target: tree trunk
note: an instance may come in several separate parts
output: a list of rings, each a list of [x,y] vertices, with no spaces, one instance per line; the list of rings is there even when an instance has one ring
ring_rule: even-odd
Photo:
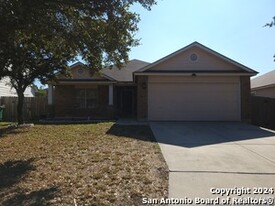
[[[17,120],[19,125],[24,123],[23,115],[23,111],[24,97],[24,90],[22,89],[18,89],[17,93],[18,95],[17,113]]]

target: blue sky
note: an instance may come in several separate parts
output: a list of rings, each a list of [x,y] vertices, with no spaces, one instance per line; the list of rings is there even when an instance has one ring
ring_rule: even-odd
[[[273,56],[275,53],[275,28],[263,27],[265,24],[270,22],[275,14],[275,0],[159,0],[157,5],[153,6],[150,12],[138,5],[133,6],[130,10],[140,14],[141,20],[138,25],[140,31],[136,34],[136,38],[140,39],[140,45],[132,49],[130,53],[130,59],[138,59],[150,62],[153,62],[193,42],[197,41],[224,55],[257,71],[262,74],[275,69],[275,64]]]
[[[131,11],[140,14],[141,21],[138,24],[139,30],[135,37],[140,40],[140,45],[132,49],[129,55],[130,59],[138,59],[150,62],[153,62],[193,42],[197,41],[226,56],[259,72],[259,75],[275,69],[275,64],[273,56],[275,53],[275,27],[263,27],[265,24],[270,22],[275,14],[275,0],[158,0],[156,5],[149,11],[137,4],[131,7]],[[35,83],[40,86],[40,82]]]

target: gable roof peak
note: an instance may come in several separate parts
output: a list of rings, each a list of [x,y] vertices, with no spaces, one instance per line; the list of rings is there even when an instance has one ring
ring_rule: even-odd
[[[71,68],[73,68],[77,66],[87,66],[85,64],[79,61],[76,62],[69,66]]]
[[[199,41],[195,41],[192,43],[190,44],[202,44],[198,42]]]
[[[254,75],[258,73],[258,72],[255,71],[233,60],[211,49],[200,43],[196,41],[195,41],[190,44],[168,55],[156,61],[149,65],[144,67],[137,71],[138,72],[142,72],[147,70],[163,62],[168,60],[177,55],[186,51],[191,48],[195,46],[197,46],[207,52],[223,60],[240,68],[246,72],[251,74]]]

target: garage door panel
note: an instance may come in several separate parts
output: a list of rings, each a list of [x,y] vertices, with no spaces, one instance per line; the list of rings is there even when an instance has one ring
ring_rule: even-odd
[[[192,82],[184,83],[162,83],[149,83],[148,88],[148,120],[165,121],[216,121],[240,121],[239,94],[239,84],[235,83],[190,83]]]

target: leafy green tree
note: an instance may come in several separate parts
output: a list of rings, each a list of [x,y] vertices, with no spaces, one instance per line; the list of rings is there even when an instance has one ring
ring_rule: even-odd
[[[129,10],[131,5],[138,3],[148,10],[156,3],[154,0],[64,0],[0,0],[0,78],[8,75],[11,79],[12,86],[16,89],[18,96],[18,124],[24,123],[22,110],[24,101],[24,90],[36,79],[54,78],[54,73],[59,72],[65,74],[67,73],[67,63],[74,60],[79,55],[87,62],[89,67],[95,70],[101,69],[102,65],[111,64],[121,65],[123,61],[127,61],[130,48],[138,45],[138,41],[133,37],[138,29],[139,15]]]
[[[36,85],[32,86],[35,88],[35,96],[38,97],[46,97],[47,95],[47,89],[42,87],[42,85],[39,89]]]

